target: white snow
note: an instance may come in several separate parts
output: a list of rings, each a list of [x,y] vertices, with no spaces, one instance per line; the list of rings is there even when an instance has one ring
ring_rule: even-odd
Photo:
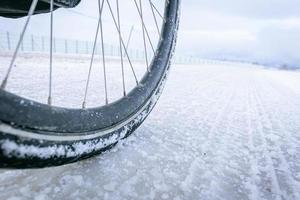
[[[178,200],[203,199],[254,199],[300,199],[300,71],[290,71],[270,70],[257,66],[242,64],[207,63],[198,65],[174,65],[161,98],[148,119],[144,123],[134,134],[111,150],[99,156],[74,164],[47,169],[27,170],[0,170],[0,199],[149,199],[174,199]],[[73,78],[84,79],[88,59],[73,59],[57,61],[57,66],[68,68],[77,67],[74,73],[67,76],[67,81],[61,75],[56,81],[57,94],[67,93],[67,97],[55,100],[56,104],[77,106],[76,101],[81,94],[76,97],[76,90],[68,86],[65,93],[62,86],[72,83],[79,87]],[[29,83],[22,85],[16,80],[23,75],[14,74],[10,88],[34,99],[45,99],[43,88],[47,88],[46,82],[38,73],[34,81],[44,81],[45,85]],[[98,97],[91,92],[90,105],[99,103]],[[8,62],[1,56],[0,76],[4,69],[2,64]],[[38,63],[48,64],[46,57],[40,57]],[[25,92],[28,85],[36,94]],[[30,57],[22,60],[26,61],[31,64]],[[24,82],[29,81],[23,73]],[[33,72],[27,70],[32,79]],[[119,78],[116,74],[111,73],[112,77]],[[102,84],[94,79],[97,86]],[[17,67],[22,72],[21,63]],[[90,91],[97,91],[94,87]]]

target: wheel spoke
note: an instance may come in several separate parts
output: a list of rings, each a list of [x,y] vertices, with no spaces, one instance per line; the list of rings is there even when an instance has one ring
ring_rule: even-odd
[[[145,25],[141,12],[141,10],[140,10],[136,0],[134,0],[135,4],[137,9],[142,22],[143,27],[147,36],[149,42],[153,52],[155,54],[154,46],[153,45],[151,39],[149,35],[149,33],[146,26]]]
[[[101,18],[104,2],[104,0],[102,0],[102,4],[100,4],[100,0],[98,0],[99,12],[99,17],[97,25],[95,37],[93,45],[92,55],[91,57],[89,69],[88,73],[88,77],[87,78],[85,90],[83,103],[82,104],[82,108],[85,108],[86,104],[86,100],[89,86],[91,73],[93,65],[95,51],[98,37],[100,27],[101,23]]]
[[[49,92],[48,101],[48,105],[51,105],[52,103],[52,73],[53,69],[52,66],[53,62],[52,64],[53,58],[53,1],[55,0],[51,0],[50,5],[50,58],[49,75]]]
[[[150,2],[150,3],[155,10],[161,18],[164,22],[165,20],[165,19],[158,9],[157,8],[153,3],[151,0],[149,0]]]
[[[155,23],[158,33],[159,37],[160,35],[160,29],[158,25],[158,23],[154,10],[153,5],[151,1],[152,0],[149,0],[149,5],[150,3],[151,10]]]
[[[121,40],[122,45],[124,49],[126,55],[131,68],[131,70],[134,76],[136,83],[137,86],[138,84],[138,80],[134,69],[130,58],[128,52],[128,51],[124,43],[124,41],[121,34],[120,30],[118,26],[113,12],[111,6],[109,2],[109,0],[106,0],[107,4],[108,4],[109,10],[113,19],[114,23],[118,33]]]
[[[103,22],[102,24],[102,15],[104,4],[104,0],[102,0],[102,5],[101,3],[102,8],[103,9],[99,10],[100,14],[100,29],[101,35],[100,33],[101,40],[102,56],[103,72],[104,82],[105,98],[105,103],[108,104],[108,96],[107,83],[106,66],[105,54],[104,41]],[[98,0],[99,5],[100,4],[100,0]]]
[[[24,37],[26,31],[31,17],[33,14],[35,10],[38,0],[33,0],[31,4],[30,9],[27,16],[27,19],[24,26],[19,39],[15,50],[11,61],[7,72],[5,77],[1,84],[0,88],[3,89],[5,89],[10,74],[16,58],[20,47]]]
[[[140,19],[141,17],[142,31],[144,48],[144,52],[146,65],[147,70],[149,73],[149,67],[148,58],[147,47],[145,35],[145,29],[143,25],[143,12],[141,0],[139,0],[139,2],[141,15]]]
[[[134,30],[134,26],[132,26],[130,31],[126,45],[127,50],[129,47],[130,42],[131,40],[132,34]]]
[[[124,69],[123,54],[123,49],[121,39],[121,34],[119,34],[119,42],[120,54],[121,64],[122,78],[123,92],[123,96],[126,96],[125,79],[124,74]],[[116,0],[117,7],[117,11],[118,25],[120,32],[121,32],[120,16],[119,4],[119,0]]]

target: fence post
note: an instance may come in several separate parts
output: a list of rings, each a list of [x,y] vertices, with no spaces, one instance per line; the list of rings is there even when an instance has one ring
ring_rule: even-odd
[[[35,50],[34,43],[34,38],[32,34],[31,37],[31,50],[34,51]]]
[[[44,36],[41,37],[42,43],[42,52],[44,52],[45,48],[44,40]]]
[[[68,44],[66,38],[65,40],[65,52],[67,55],[68,51]]]
[[[24,45],[23,44],[24,38],[21,42],[21,51],[24,51]],[[20,37],[21,37],[21,36],[20,35]]]
[[[76,46],[75,44],[76,50],[75,49],[76,53],[77,55],[78,53],[78,40],[76,40]]]
[[[134,60],[136,60],[134,57],[134,53],[133,49],[130,49],[129,52],[130,57],[133,57]]]
[[[86,54],[88,54],[88,41],[85,42],[86,50]]]
[[[10,33],[8,32],[6,32],[7,40],[7,44],[8,50],[11,50],[11,46],[10,37]]]
[[[136,60],[139,60],[139,52],[140,51],[136,50]]]
[[[110,45],[110,50],[111,54],[110,52],[111,55],[109,56],[114,56],[114,50],[113,45]]]
[[[56,53],[56,38],[54,36],[53,41],[53,52]]]

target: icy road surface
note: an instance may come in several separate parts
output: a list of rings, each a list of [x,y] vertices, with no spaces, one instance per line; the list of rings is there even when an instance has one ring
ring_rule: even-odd
[[[91,159],[70,165],[48,169],[30,170],[0,170],[0,199],[6,200],[31,199],[108,199],[114,200],[123,199],[161,199],[188,200],[203,199],[207,200],[222,199],[234,200],[249,199],[267,199],[271,200],[288,199],[300,200],[300,72],[271,70],[249,65],[227,64],[204,64],[196,66],[188,65],[174,65],[164,92],[157,106],[142,126],[129,138],[110,151]]]

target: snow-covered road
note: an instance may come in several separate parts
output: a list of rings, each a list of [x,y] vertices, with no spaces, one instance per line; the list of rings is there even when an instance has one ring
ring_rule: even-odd
[[[0,199],[110,199],[114,200],[123,199],[165,199],[184,200],[205,199],[209,200],[220,199],[238,200],[243,199],[300,199],[300,72],[290,71],[269,70],[249,65],[204,64],[199,66],[187,65],[174,65],[164,92],[157,106],[142,126],[129,138],[110,151],[91,159],[70,165],[48,169],[28,170],[0,170]]]

